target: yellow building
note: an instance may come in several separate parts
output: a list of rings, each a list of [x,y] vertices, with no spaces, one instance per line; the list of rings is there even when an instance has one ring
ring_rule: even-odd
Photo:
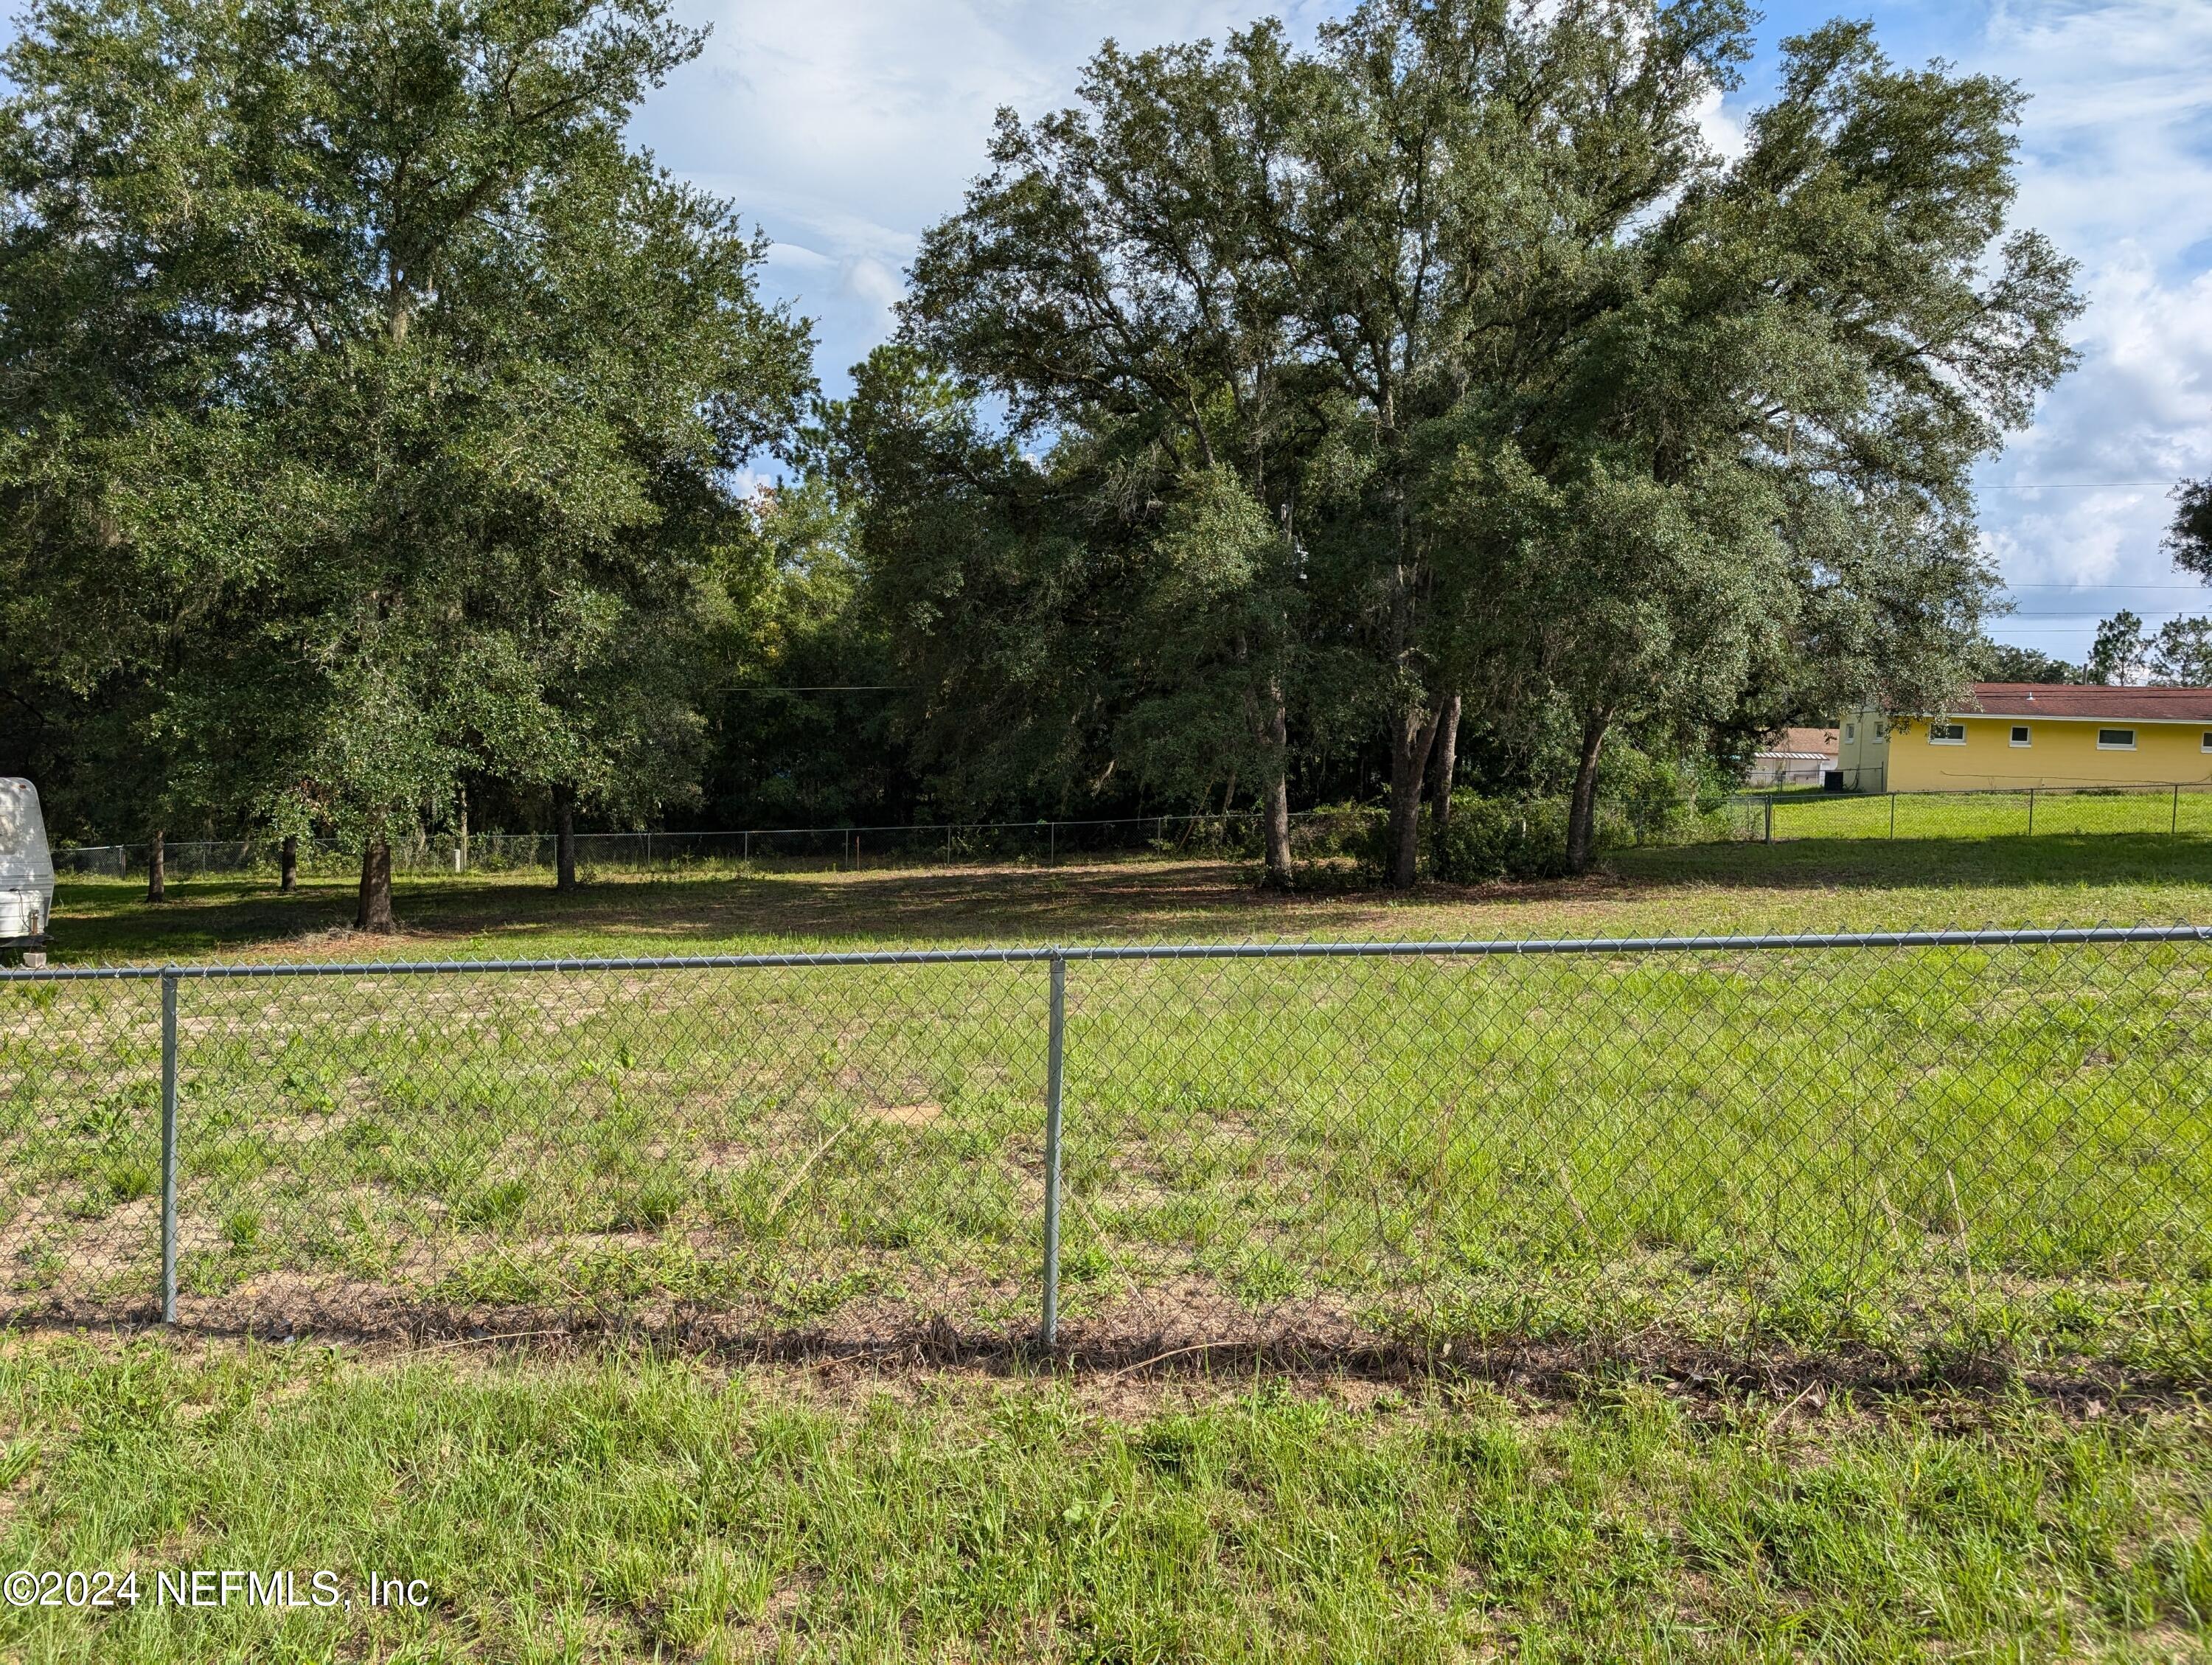
[[[1840,726],[1838,762],[1846,790],[1927,792],[2212,782],[2212,689],[2108,687],[2065,684],[1979,684],[1958,708],[1932,718],[1888,717],[1873,707],[1850,713]]]

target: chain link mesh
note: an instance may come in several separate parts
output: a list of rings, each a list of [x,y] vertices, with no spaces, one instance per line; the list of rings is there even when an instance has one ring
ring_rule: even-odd
[[[2112,1366],[2200,1377],[2212,1358],[2212,1114],[2207,945],[2189,935],[2057,942],[1984,933],[1931,945],[1760,940],[1516,945],[1522,952],[1067,950],[1059,1340],[1110,1352],[1231,1342],[1482,1351],[1998,1352],[2045,1370]],[[177,973],[175,1266],[179,1321],[223,1329],[623,1322],[749,1336],[1028,1338],[1042,1299],[1048,951],[807,963],[580,963],[537,969],[387,968]],[[132,1321],[157,1315],[162,1251],[161,983],[13,973],[0,991],[0,1320]]]
[[[2204,1342],[2209,1165],[2203,947],[2166,942],[2030,946],[1998,942],[1954,947],[1661,949],[1473,959],[1137,963],[1071,983],[1066,1312],[1162,1335],[1298,1331],[1340,1344],[1381,1334],[1443,1346],[2001,1348],[2039,1364],[2191,1353]]]
[[[93,1319],[144,1316],[156,1297],[160,1265],[161,1033],[158,985],[149,981],[27,980],[20,973],[0,987],[0,1311],[9,1316]]]

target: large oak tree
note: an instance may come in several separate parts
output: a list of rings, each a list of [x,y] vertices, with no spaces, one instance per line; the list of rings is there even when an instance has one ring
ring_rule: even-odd
[[[1274,734],[1287,711],[1379,722],[1391,757],[1393,877],[1413,882],[1426,761],[1465,706],[1498,728],[1564,706],[1577,738],[1570,851],[1577,866],[1591,857],[1597,759],[1616,726],[1684,738],[1736,720],[1745,706],[1875,696],[1901,706],[1937,697],[1972,653],[1989,576],[1975,553],[1967,474],[2066,364],[2071,269],[2032,232],[2006,233],[2019,93],[1989,78],[1893,68],[1862,27],[1835,25],[1787,44],[1782,89],[1733,161],[1710,149],[1699,116],[1749,52],[1747,13],[1733,0],[1594,0],[1558,8],[1485,0],[1370,0],[1301,53],[1271,24],[1210,47],[1099,55],[1074,107],[1029,125],[1001,114],[989,173],[922,244],[905,319],[912,343],[1006,407],[1014,439],[1047,444],[1062,489],[1081,487],[1076,459],[1111,456],[1088,493],[1095,523],[1178,557],[1129,565],[1121,614],[1177,619],[1176,702]],[[1174,575],[1206,568],[1273,577],[1297,632],[1243,687],[1215,674],[1205,624],[1252,617],[1247,588],[1212,599]],[[1278,750],[1255,785],[1279,802],[1288,760]],[[1257,527],[1274,536],[1280,558],[1255,565]],[[1194,530],[1218,549],[1194,564]]]
[[[696,669],[682,664],[684,644],[710,642],[745,528],[731,471],[786,430],[809,380],[805,329],[756,299],[750,272],[761,252],[726,205],[677,183],[624,143],[621,128],[643,93],[698,48],[655,0],[52,0],[31,12],[6,61],[16,90],[0,114],[9,218],[0,254],[0,301],[11,341],[32,350],[10,382],[10,551],[31,594],[53,597],[89,573],[112,631],[73,675],[137,690],[177,753],[247,758],[263,807],[281,822],[310,816],[359,841],[362,926],[389,927],[391,842],[441,810],[470,769],[613,808],[648,808],[679,789]]]

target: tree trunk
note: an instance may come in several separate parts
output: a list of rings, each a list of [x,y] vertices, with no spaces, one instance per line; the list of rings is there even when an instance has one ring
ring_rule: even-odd
[[[1456,761],[1456,743],[1462,707],[1462,695],[1453,694],[1444,704],[1436,740],[1431,815],[1434,831],[1440,835],[1449,823]]]
[[[1391,726],[1392,762],[1389,832],[1392,860],[1391,884],[1396,889],[1412,889],[1418,879],[1419,851],[1419,814],[1428,760],[1440,723],[1440,710],[1418,708],[1399,714]]]
[[[556,891],[568,892],[578,889],[574,822],[574,802],[573,788],[557,786],[554,790],[556,850]]]
[[[1567,837],[1566,861],[1570,872],[1579,874],[1588,872],[1595,858],[1595,791],[1599,757],[1609,720],[1602,715],[1592,715],[1585,720],[1578,763],[1571,799]]]
[[[389,842],[380,834],[369,839],[364,845],[356,928],[362,932],[387,934],[398,930],[392,906],[392,860]]]
[[[1266,842],[1266,879],[1271,888],[1288,889],[1293,882],[1287,790],[1287,713],[1279,694],[1272,699],[1267,732],[1272,763],[1261,797]]]
[[[166,902],[166,867],[165,830],[157,829],[151,833],[149,849],[149,882],[146,900],[149,903],[162,903]]]
[[[291,833],[283,839],[280,848],[280,893],[292,893],[297,890],[298,836]]]

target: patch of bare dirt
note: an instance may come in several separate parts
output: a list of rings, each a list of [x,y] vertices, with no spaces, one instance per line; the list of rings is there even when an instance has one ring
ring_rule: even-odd
[[[438,1303],[405,1298],[386,1285],[268,1276],[231,1295],[180,1298],[179,1326],[166,1331],[144,1303],[51,1311],[10,1327],[19,1335],[70,1331],[117,1343],[154,1334],[198,1345],[314,1344],[337,1346],[374,1361],[434,1353],[466,1360],[584,1358],[641,1347],[690,1357],[707,1367],[787,1377],[813,1391],[923,1395],[960,1382],[1053,1380],[1101,1413],[1139,1413],[1170,1399],[1247,1392],[1263,1378],[1357,1407],[1381,1405],[1391,1395],[1497,1390],[1531,1405],[1641,1385],[1691,1405],[1750,1408],[1794,1445],[1832,1418],[1828,1407],[1897,1399],[1968,1419],[2024,1395],[2081,1420],[2196,1405],[2197,1389],[2100,1364],[2063,1375],[2021,1372],[1996,1359],[1963,1359],[1938,1369],[1872,1351],[1743,1352],[1656,1329],[1613,1341],[1424,1346],[1364,1330],[1348,1312],[1316,1308],[1253,1314],[1201,1280],[1129,1299],[1104,1299],[1063,1323],[1055,1347],[1040,1348],[1024,1291],[1011,1281],[938,1291],[934,1309],[888,1296],[857,1298],[818,1318],[718,1309],[669,1300],[612,1308]]]

